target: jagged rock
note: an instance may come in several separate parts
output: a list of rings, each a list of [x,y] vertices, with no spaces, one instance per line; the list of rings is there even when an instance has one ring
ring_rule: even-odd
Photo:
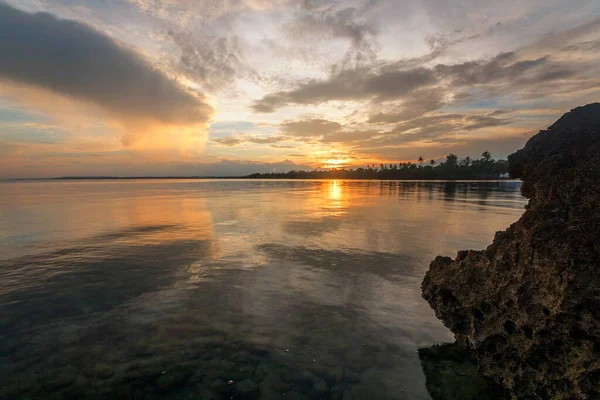
[[[511,176],[523,179],[522,194],[530,199],[524,215],[504,232],[498,232],[492,244],[484,251],[460,251],[456,259],[436,257],[422,284],[423,296],[448,328],[454,333],[458,343],[474,353],[481,372],[508,389],[516,399],[600,399],[600,102],[571,110],[550,127],[531,138],[523,148],[509,157]]]

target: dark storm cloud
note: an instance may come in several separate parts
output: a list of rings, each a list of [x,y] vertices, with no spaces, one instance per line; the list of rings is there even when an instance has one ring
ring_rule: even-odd
[[[78,100],[94,103],[117,118],[126,119],[150,118],[166,124],[190,124],[205,123],[212,113],[212,109],[201,97],[192,95],[183,89],[175,82],[156,70],[138,54],[121,46],[109,37],[82,23],[59,19],[47,13],[29,14],[0,3],[0,79],[43,89]]]

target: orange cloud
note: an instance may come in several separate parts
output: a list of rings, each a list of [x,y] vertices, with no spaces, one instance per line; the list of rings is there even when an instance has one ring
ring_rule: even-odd
[[[78,22],[58,19],[50,14],[42,13],[30,14],[0,3],[0,53],[4,55],[0,68],[1,94],[50,115],[59,122],[71,128],[77,133],[92,131],[100,126],[110,129],[125,147],[137,149],[159,149],[202,150],[206,137],[206,129],[214,110],[203,95],[191,92],[155,68],[140,55],[93,28]],[[48,46],[48,37],[52,37],[52,46]]]

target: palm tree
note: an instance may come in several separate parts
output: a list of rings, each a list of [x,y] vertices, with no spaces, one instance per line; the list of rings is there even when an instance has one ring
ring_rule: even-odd
[[[424,161],[424,159],[421,155],[418,159],[418,161],[420,165],[421,168]]]
[[[431,159],[429,162],[429,163],[432,167],[435,166],[436,162],[434,159]]]
[[[458,161],[458,156],[455,154],[451,153],[447,155],[446,156],[446,161],[445,165],[450,167],[451,166],[453,167],[457,165]]]

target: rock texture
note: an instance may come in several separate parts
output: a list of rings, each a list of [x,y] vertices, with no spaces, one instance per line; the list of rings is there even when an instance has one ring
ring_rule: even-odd
[[[473,352],[481,372],[508,389],[515,399],[600,399],[600,102],[572,110],[547,129],[532,137],[523,148],[509,157],[511,176],[523,179],[522,194],[530,199],[524,215],[504,232],[498,232],[492,244],[484,251],[460,251],[456,259],[436,257],[422,284],[423,296],[448,328],[453,331],[458,343]]]

